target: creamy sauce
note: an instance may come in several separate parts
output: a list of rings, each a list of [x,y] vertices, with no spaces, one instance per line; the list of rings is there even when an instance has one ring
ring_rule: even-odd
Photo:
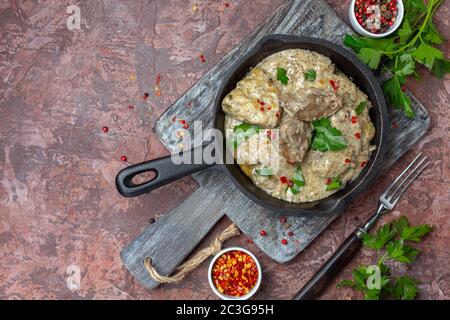
[[[365,94],[346,76],[336,68],[329,58],[314,52],[298,49],[282,51],[268,57],[252,70],[223,101],[222,106],[226,114],[225,123],[227,143],[233,140],[235,127],[243,123],[256,125],[260,128],[258,132],[242,141],[236,146],[235,157],[246,175],[250,177],[255,185],[274,197],[296,203],[320,200],[334,193],[339,189],[327,190],[330,181],[336,178],[340,180],[342,187],[360,174],[375,147],[369,143],[374,138],[375,130],[368,113],[372,105]],[[307,148],[311,141],[312,121],[322,118],[328,118],[332,126],[340,131],[346,142],[346,147],[341,150],[324,152]],[[292,180],[298,168],[303,172],[304,184],[296,193],[292,191]],[[286,85],[277,80],[277,71],[280,68],[286,69],[289,80]],[[315,80],[307,80],[304,74],[312,70],[315,72]],[[365,103],[365,108],[358,115],[356,109],[361,102]],[[273,174],[261,174],[261,169],[270,169]],[[309,98],[306,94],[316,94]],[[295,137],[285,136],[294,133]],[[285,121],[294,121],[286,124]],[[277,132],[275,137],[272,132]]]

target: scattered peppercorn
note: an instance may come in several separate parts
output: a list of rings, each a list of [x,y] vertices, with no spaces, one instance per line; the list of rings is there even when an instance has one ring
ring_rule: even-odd
[[[143,98],[145,100],[147,100],[149,96],[149,93],[145,92],[147,93],[144,93]]]
[[[291,237],[295,234],[291,231],[289,231],[288,234],[289,237]]]
[[[150,218],[149,221],[150,224],[153,224],[157,221],[153,218]]]
[[[201,53],[200,58],[201,62],[204,63],[206,62],[206,59],[204,55],[202,54]]]

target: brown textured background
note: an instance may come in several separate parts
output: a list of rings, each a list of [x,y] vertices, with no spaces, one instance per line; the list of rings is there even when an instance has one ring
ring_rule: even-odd
[[[184,199],[196,186],[192,178],[186,178],[147,195],[134,199],[124,199],[117,194],[114,185],[115,173],[126,165],[120,161],[120,155],[126,155],[130,164],[168,154],[151,130],[160,114],[238,42],[280,5],[281,0],[237,1],[206,1],[163,0],[159,1],[58,1],[0,1],[0,299],[48,298],[71,299],[215,299],[206,281],[206,263],[181,283],[162,287],[151,292],[144,289],[131,277],[121,263],[118,252],[149,223],[149,219],[158,217]],[[410,270],[403,270],[401,265],[392,265],[399,272],[405,272],[422,280],[420,299],[450,299],[450,210],[449,109],[450,76],[440,82],[421,69],[422,82],[408,82],[408,87],[429,110],[432,121],[430,132],[391,171],[351,205],[343,215],[306,250],[288,265],[279,265],[265,256],[243,236],[228,242],[249,248],[260,258],[264,271],[264,282],[258,298],[289,299],[323,263],[342,241],[375,207],[378,194],[420,149],[434,159],[434,164],[414,184],[390,217],[406,213],[413,223],[431,223],[436,228],[421,246],[422,253]],[[69,31],[66,26],[68,4],[77,4],[81,7],[82,30]],[[447,0],[440,10],[436,23],[446,38],[450,38],[450,4]],[[71,291],[66,285],[71,264],[81,269],[81,288]],[[375,256],[363,249],[339,277],[348,276],[357,263],[369,263]],[[141,43],[152,47],[152,61],[146,63],[135,60],[135,50]],[[336,289],[332,283],[321,298],[346,299],[352,295],[349,289]],[[348,1],[328,0],[345,20]],[[205,246],[209,240],[229,223],[225,218],[200,246]],[[160,98],[155,95],[155,80],[158,73],[162,76]],[[151,95],[146,102],[140,97],[147,91]],[[449,41],[442,46],[448,58]],[[107,135],[100,130],[103,126],[110,127]],[[199,54],[205,55],[206,63],[200,61]]]

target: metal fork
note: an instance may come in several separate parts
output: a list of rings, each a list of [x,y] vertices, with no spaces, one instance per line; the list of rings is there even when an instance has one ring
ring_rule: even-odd
[[[376,223],[380,217],[393,209],[401,197],[412,183],[431,162],[427,156],[423,156],[420,152],[416,157],[392,183],[383,193],[379,198],[379,205],[376,213],[371,216],[364,225],[360,227],[350,235],[333,255],[296,295],[293,300],[305,300],[314,299],[326,286],[334,277],[338,272],[353,256],[361,246],[361,238],[362,234],[367,233]]]

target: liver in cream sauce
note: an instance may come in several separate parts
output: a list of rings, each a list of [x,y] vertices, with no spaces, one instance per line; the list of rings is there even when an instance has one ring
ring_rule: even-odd
[[[369,109],[373,106],[366,95],[345,75],[337,69],[329,58],[315,52],[298,49],[289,49],[269,56],[249,72],[223,100],[222,107],[226,114],[225,123],[227,144],[234,152],[237,162],[246,175],[260,188],[274,197],[295,203],[316,201],[327,197],[337,191],[359,175],[376,147],[370,143],[374,136],[375,130],[369,116]],[[280,68],[287,78],[280,77]]]

